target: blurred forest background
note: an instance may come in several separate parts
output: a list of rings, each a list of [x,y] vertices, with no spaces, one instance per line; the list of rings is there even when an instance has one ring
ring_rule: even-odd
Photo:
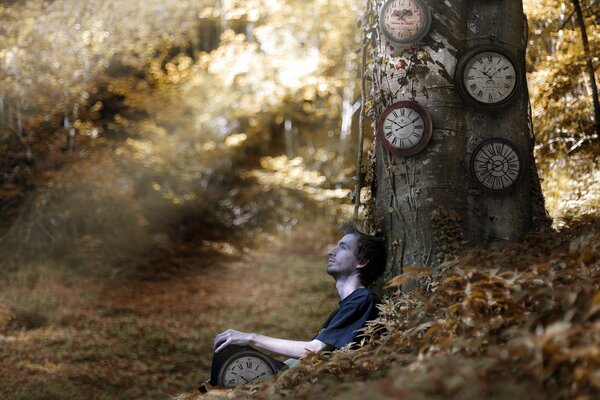
[[[7,0],[0,5],[0,397],[8,399],[89,398],[159,398],[188,389],[208,376],[212,336],[229,327],[300,339],[311,337],[338,301],[324,269],[327,246],[335,240],[336,223],[352,215],[360,86],[360,20],[365,4],[349,0],[146,0]],[[529,23],[528,78],[537,143],[536,156],[548,209],[557,228],[585,215],[600,213],[600,138],[592,100],[592,87],[577,17],[571,0],[524,0]],[[597,76],[600,42],[598,0],[580,0],[594,69]],[[365,149],[369,149],[373,134],[368,134]],[[302,305],[289,299],[308,298]]]

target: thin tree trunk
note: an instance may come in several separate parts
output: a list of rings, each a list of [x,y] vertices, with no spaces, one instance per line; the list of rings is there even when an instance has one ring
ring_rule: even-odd
[[[594,110],[595,133],[600,135],[600,104],[599,97],[592,60],[585,23],[579,0],[572,0],[574,5],[579,27],[581,31],[583,45],[587,68],[589,75],[592,89],[592,93]],[[600,141],[600,137],[596,139]]]
[[[361,92],[361,100],[359,122],[359,135],[357,155],[356,178],[355,188],[354,192],[355,198],[354,219],[358,220],[361,203],[361,190],[363,186],[363,177],[362,166],[363,154],[366,107],[366,73],[367,75],[366,66],[366,55],[367,39],[363,36],[361,43]],[[367,10],[368,8],[369,1],[367,0]]]

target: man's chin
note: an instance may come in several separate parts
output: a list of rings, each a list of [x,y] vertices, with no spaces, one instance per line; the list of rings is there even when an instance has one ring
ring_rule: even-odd
[[[331,267],[328,267],[327,270],[327,274],[334,278],[335,279],[337,279],[340,275],[339,271],[336,271],[335,268]]]

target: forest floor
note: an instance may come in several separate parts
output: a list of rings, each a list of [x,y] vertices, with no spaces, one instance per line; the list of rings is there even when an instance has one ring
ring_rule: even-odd
[[[192,388],[208,377],[214,334],[228,328],[265,333],[274,336],[302,339],[311,338],[338,301],[332,280],[325,272],[327,246],[335,239],[323,234],[327,229],[306,224],[283,236],[257,235],[250,247],[234,243],[211,243],[217,251],[207,256],[205,243],[196,247],[172,243],[171,252],[159,261],[185,266],[160,277],[105,281],[23,271],[0,285],[0,398],[9,400],[74,399],[164,399],[187,391],[178,399],[197,399]],[[421,289],[406,293],[396,292],[387,298],[380,318],[370,327],[374,340],[357,352],[341,351],[308,356],[300,367],[287,371],[268,383],[211,393],[212,398],[270,398],[353,399],[423,398],[506,399],[523,398],[592,399],[600,393],[600,217],[589,216],[566,223],[559,231],[551,230],[493,250],[470,249],[448,262],[439,274],[431,277]],[[428,273],[408,270],[401,279],[420,279]]]
[[[0,284],[0,398],[10,400],[75,399],[163,399],[191,389],[209,377],[213,337],[220,331],[231,328],[297,339],[311,339],[338,301],[333,282],[325,272],[328,240],[318,231],[299,228],[293,234],[278,238],[264,234],[253,242],[260,244],[250,249],[234,243],[215,243],[221,253],[208,258],[204,247],[187,248],[179,254],[176,247],[171,257],[187,267],[159,280],[132,278],[125,281],[97,281],[75,277],[22,273]]]
[[[188,239],[186,243],[166,240],[147,275],[98,279],[59,271],[43,264],[34,269],[21,269],[0,279],[0,400],[93,399],[163,399],[183,393],[181,399],[194,399],[197,394],[190,390],[209,377],[213,337],[228,328],[294,339],[311,339],[338,301],[332,279],[325,273],[327,248],[336,240],[321,207],[308,213],[305,207],[291,234],[248,233],[240,236],[225,232],[214,240]],[[306,359],[307,364],[266,384],[213,394],[227,398],[260,398],[362,399],[417,398],[513,399],[518,398],[593,398],[600,390],[600,219],[597,215],[562,221],[559,231],[552,231],[491,251],[474,250],[457,258],[443,276],[435,277],[438,293],[412,293],[389,297],[381,323],[393,333],[353,354],[342,351]],[[298,200],[290,195],[291,200],[270,206],[262,196],[261,216],[292,207]],[[259,192],[271,198],[276,185],[268,180]],[[121,228],[125,223],[116,217],[111,227]],[[594,203],[581,208],[598,210],[598,195]],[[116,203],[107,201],[106,210],[113,211]],[[81,192],[102,193],[102,189]]]
[[[180,395],[176,400],[225,399],[364,399],[383,400],[392,399],[596,399],[600,398],[600,215],[588,215],[565,223],[559,231],[548,230],[532,234],[519,243],[509,243],[490,249],[463,249],[433,272],[428,268],[406,268],[403,274],[388,282],[392,287],[411,282],[412,290],[396,291],[385,297],[379,317],[367,325],[363,338],[367,340],[360,349],[308,354],[297,367],[285,371],[269,381],[226,390],[213,390],[204,396],[191,392]]]

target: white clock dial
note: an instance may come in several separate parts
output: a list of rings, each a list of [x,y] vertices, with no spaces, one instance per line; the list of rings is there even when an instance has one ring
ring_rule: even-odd
[[[230,388],[239,385],[243,385],[255,380],[262,380],[271,377],[274,373],[270,365],[264,360],[258,357],[250,355],[246,355],[236,358],[226,365],[223,371],[223,376],[222,381],[226,387]]]
[[[466,65],[463,74],[463,83],[466,91],[475,101],[486,104],[492,104],[499,103],[507,99],[514,92],[517,82],[517,77],[515,68],[512,62],[505,56],[497,52],[491,51],[486,51],[477,54],[470,59]]]
[[[501,192],[510,189],[520,178],[523,168],[521,159],[516,148],[511,142],[501,139],[491,139],[480,144],[476,149],[472,157],[471,166],[473,176],[476,182],[485,189]]]
[[[394,148],[401,149],[408,149],[417,145],[423,136],[425,125],[422,116],[417,112],[411,108],[403,107],[394,110],[387,115],[383,122],[383,129],[384,135],[387,140]]]
[[[399,44],[412,44],[417,42],[423,38],[429,30],[431,23],[431,16],[426,4],[423,0],[389,0],[384,5],[380,14],[380,25],[385,36],[390,40]]]
[[[400,156],[406,157],[414,155],[423,150],[429,142],[432,136],[432,123],[430,115],[424,107],[415,101],[406,100],[402,100],[387,107],[379,118],[377,125],[377,134],[383,145],[387,150]]]

